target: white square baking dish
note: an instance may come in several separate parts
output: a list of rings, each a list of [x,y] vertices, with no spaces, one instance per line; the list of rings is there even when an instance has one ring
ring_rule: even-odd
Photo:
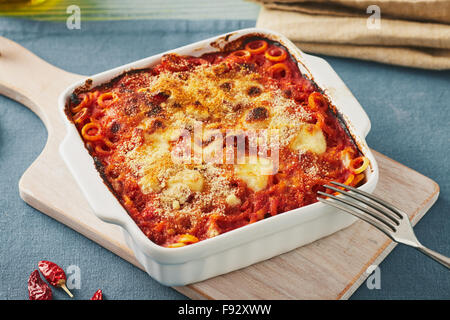
[[[67,133],[60,146],[60,153],[94,212],[102,221],[119,225],[123,230],[127,243],[132,249],[138,261],[142,264],[149,275],[163,284],[173,286],[186,285],[248,266],[294,249],[331,234],[351,225],[357,219],[350,215],[338,211],[321,203],[316,203],[274,216],[194,244],[178,248],[166,248],[158,245],[149,240],[134,222],[119,202],[106,186],[95,167],[94,163],[73,123],[69,121],[64,111],[67,100],[75,89],[86,84],[86,80],[90,79],[92,87],[107,82],[126,71],[150,67],[159,62],[165,52],[160,54],[97,74],[69,86],[59,97],[58,102],[61,115],[66,125]],[[168,52],[188,55],[199,56],[207,52],[217,51],[231,41],[248,34],[256,34],[281,43],[298,62],[299,67],[303,74],[313,80],[323,90],[344,120],[348,129],[362,152],[370,161],[370,166],[367,170],[367,181],[359,188],[369,193],[375,189],[378,179],[378,169],[376,161],[364,139],[370,130],[370,121],[363,109],[342,81],[325,60],[303,53],[285,37],[277,33],[263,29],[249,28],[194,43]]]

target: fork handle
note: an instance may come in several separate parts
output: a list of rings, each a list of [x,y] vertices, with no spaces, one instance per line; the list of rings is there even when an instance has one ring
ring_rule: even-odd
[[[422,245],[421,245],[416,248],[419,250],[419,251],[445,266],[450,269],[450,258],[443,255],[425,247]]]

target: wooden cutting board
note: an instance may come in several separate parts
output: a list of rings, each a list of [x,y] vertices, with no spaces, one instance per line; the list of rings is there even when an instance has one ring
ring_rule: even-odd
[[[58,148],[61,140],[65,134],[65,129],[57,107],[57,97],[63,89],[83,76],[66,72],[47,63],[17,44],[0,36],[0,93],[24,104],[37,114],[43,121],[48,131],[48,141],[41,154],[23,175],[19,183],[20,195],[28,204],[68,226],[142,269],[130,249],[126,246],[121,230],[116,226],[102,222],[94,215],[75,182],[59,155]],[[360,220],[349,227],[334,234],[305,246],[258,264],[198,283],[174,289],[193,299],[347,299],[369,275],[366,271],[372,265],[378,265],[396,245],[376,229]],[[439,192],[439,187],[434,181],[399,163],[379,153],[374,152],[380,168],[380,178],[375,194],[406,211],[414,224],[422,217],[437,199]]]

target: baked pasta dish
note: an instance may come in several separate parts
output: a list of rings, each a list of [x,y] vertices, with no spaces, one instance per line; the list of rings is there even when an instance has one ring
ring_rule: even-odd
[[[77,128],[103,180],[145,235],[156,244],[172,248],[180,247],[198,242],[246,225],[316,202],[317,190],[326,191],[323,185],[333,180],[357,187],[364,181],[368,160],[359,150],[334,107],[322,90],[299,70],[297,63],[280,43],[256,36],[246,36],[228,44],[224,49],[197,57],[166,54],[157,65],[148,68],[126,72],[107,83],[92,88],[88,85],[76,89],[67,101],[66,113]]]

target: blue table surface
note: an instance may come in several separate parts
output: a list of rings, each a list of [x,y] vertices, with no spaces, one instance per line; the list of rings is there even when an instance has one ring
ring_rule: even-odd
[[[45,127],[36,115],[20,104],[0,95],[0,299],[27,299],[27,279],[39,260],[48,259],[56,262],[65,268],[71,265],[79,266],[82,288],[73,290],[77,299],[89,299],[98,288],[103,289],[106,299],[183,299],[187,298],[171,288],[162,286],[143,272],[102,247],[60,223],[30,207],[19,198],[18,182],[22,174],[44,148],[47,135]],[[342,58],[325,57],[351,90],[367,112],[372,122],[372,129],[367,139],[371,147],[433,179],[440,185],[441,191],[438,201],[414,229],[423,244],[450,256],[450,188],[449,173],[450,71],[431,71],[399,67]],[[63,22],[39,22],[2,18],[0,22],[0,35],[16,41],[52,64],[69,71],[82,74],[92,74],[192,42],[237,29],[254,26],[255,20],[238,21],[234,20],[207,21],[165,20],[105,22],[83,22],[81,30],[68,30]],[[369,289],[364,283],[351,298],[356,299],[450,299],[450,273],[446,269],[407,246],[398,246],[380,265],[381,289]],[[62,291],[54,290],[55,299],[68,299]]]

